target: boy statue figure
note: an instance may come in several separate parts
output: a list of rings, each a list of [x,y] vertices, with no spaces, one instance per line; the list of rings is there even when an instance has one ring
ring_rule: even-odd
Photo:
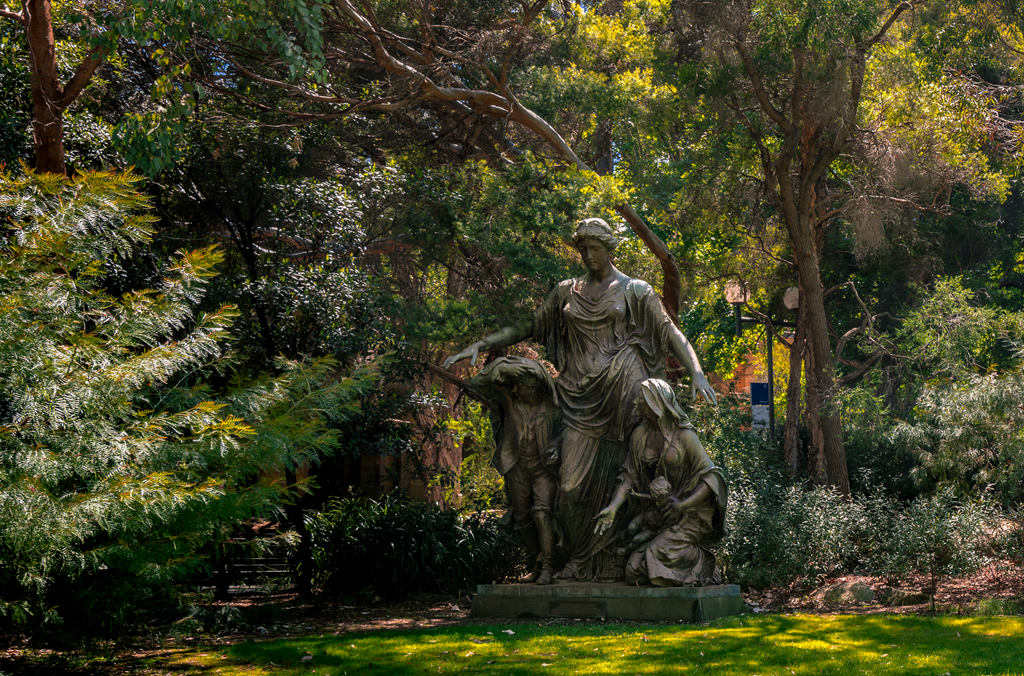
[[[514,528],[525,544],[531,571],[524,581],[543,585],[552,583],[555,567],[556,528],[553,513],[557,489],[557,468],[560,458],[561,417],[553,379],[541,363],[534,360],[514,356],[498,358],[486,365],[469,383],[490,408],[492,426],[496,445],[493,464],[504,477]]]

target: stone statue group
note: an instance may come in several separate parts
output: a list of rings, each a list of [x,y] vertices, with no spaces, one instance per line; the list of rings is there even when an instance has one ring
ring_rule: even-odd
[[[663,378],[666,355],[671,355],[688,368],[692,377],[692,397],[701,394],[711,403],[717,401],[693,349],[666,312],[649,284],[621,273],[611,260],[619,240],[605,221],[593,217],[579,224],[573,239],[586,268],[585,276],[560,282],[528,322],[505,327],[446,359],[445,367],[467,358],[475,365],[480,354],[528,339],[542,343],[558,375],[554,379],[543,363],[520,357],[501,357],[487,364],[469,383],[474,393],[489,405],[497,448],[494,463],[504,476],[514,525],[529,553],[530,581],[548,585],[554,580],[597,580],[668,586],[719,584],[722,576],[708,546],[722,537],[727,493],[723,475],[707,455],[670,385]]]

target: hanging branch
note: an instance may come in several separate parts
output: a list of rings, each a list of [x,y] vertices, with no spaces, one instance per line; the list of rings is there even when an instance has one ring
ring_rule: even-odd
[[[407,40],[382,29],[369,9],[364,14],[350,0],[334,0],[333,7],[347,20],[350,32],[361,39],[371,48],[375,63],[391,76],[410,82],[421,100],[452,104],[464,104],[480,115],[504,122],[511,121],[531,132],[555,151],[557,157],[583,171],[593,171],[575,152],[557,130],[546,120],[520,102],[509,88],[505,69],[497,76],[484,65],[455,55],[432,42],[420,52],[413,49]],[[625,203],[615,207],[648,249],[658,258],[664,276],[662,302],[669,315],[677,322],[681,284],[678,264],[666,245],[648,226],[632,205]],[[435,54],[441,54],[475,68],[493,86],[493,90],[467,86],[449,73],[450,83],[439,82],[426,73],[429,68],[443,75],[448,70],[436,60]],[[532,5],[521,23],[516,23],[514,30],[521,33],[539,13],[545,3],[538,2]],[[389,45],[408,59],[399,58]]]

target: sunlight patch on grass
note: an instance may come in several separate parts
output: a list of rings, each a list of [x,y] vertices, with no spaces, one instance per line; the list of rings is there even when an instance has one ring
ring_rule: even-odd
[[[449,627],[437,629],[304,637],[244,643],[212,650],[197,649],[163,657],[157,664],[179,669],[191,664],[209,674],[352,674],[361,673],[414,674],[436,673],[505,674],[659,674],[667,672],[701,674],[836,674],[1015,673],[1024,662],[1024,619],[1002,617],[968,618],[939,617],[782,615],[732,618],[707,625],[662,625],[645,627],[609,624],[521,624]]]

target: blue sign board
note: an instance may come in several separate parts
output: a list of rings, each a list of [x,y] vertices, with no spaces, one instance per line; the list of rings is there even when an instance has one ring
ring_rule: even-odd
[[[769,387],[767,382],[754,382],[750,384],[751,392],[751,405],[769,405]]]

